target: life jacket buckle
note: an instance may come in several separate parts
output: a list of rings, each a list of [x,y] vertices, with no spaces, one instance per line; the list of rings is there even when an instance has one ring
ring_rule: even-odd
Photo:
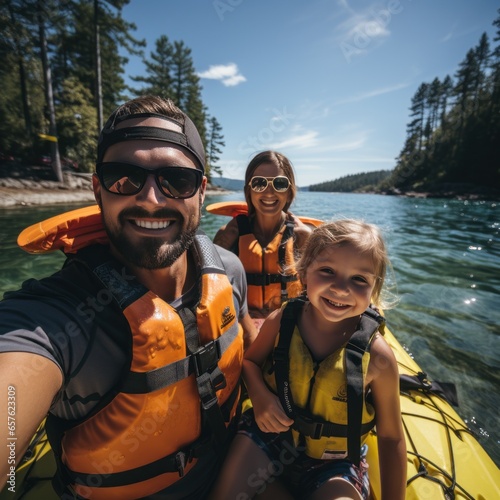
[[[277,346],[274,349],[273,353],[273,357],[275,362],[283,362],[287,360],[288,354],[288,349]]]
[[[219,344],[216,341],[212,341],[201,347],[193,354],[194,365],[196,376],[197,377],[204,373],[211,372],[216,368],[221,356]]]
[[[296,416],[295,423],[292,427],[296,429],[300,433],[304,435],[313,439],[320,439],[323,435],[324,423],[320,422],[316,422],[311,418],[304,415]]]
[[[186,453],[185,453],[181,451],[175,455],[175,464],[180,477],[183,477],[186,464]]]

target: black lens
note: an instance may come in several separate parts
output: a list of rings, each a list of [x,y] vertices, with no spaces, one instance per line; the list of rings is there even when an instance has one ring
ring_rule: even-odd
[[[275,177],[273,181],[273,185],[274,189],[278,192],[283,192],[288,190],[290,184],[288,178],[284,176],[277,176],[279,177]]]
[[[183,198],[183,199],[191,197],[196,193],[201,183],[202,173],[196,169],[180,167],[167,167],[158,170],[156,175],[160,186],[165,195],[176,198]]]
[[[132,195],[138,193],[142,188],[145,182],[146,174],[143,168],[131,164],[110,162],[100,164],[100,170],[98,174],[105,189],[112,193],[126,195]]]
[[[256,192],[263,192],[267,188],[268,182],[266,178],[260,176],[256,176],[251,178],[251,188]]]

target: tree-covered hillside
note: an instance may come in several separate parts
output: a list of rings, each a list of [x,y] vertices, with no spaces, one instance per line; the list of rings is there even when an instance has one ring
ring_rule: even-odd
[[[382,190],[413,191],[470,191],[480,187],[486,191],[499,188],[500,184],[500,16],[492,23],[498,29],[493,40],[497,45],[492,49],[486,32],[482,35],[477,45],[469,50],[453,76],[447,76],[441,80],[437,77],[431,82],[421,84],[412,99],[410,121],[407,126],[407,137],[392,175],[379,186]]]
[[[389,177],[393,173],[389,170],[383,170],[349,175],[333,180],[309,186],[309,191],[340,192],[365,192],[375,190],[376,186]]]

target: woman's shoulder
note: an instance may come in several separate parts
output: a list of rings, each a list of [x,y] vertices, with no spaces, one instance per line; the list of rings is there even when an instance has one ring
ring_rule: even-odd
[[[220,228],[216,234],[214,238],[214,243],[220,246],[229,250],[232,248],[239,236],[238,224],[237,223],[236,218],[233,218],[225,225]]]

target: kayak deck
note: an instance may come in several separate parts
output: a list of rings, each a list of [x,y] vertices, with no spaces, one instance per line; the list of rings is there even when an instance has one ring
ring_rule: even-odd
[[[442,397],[426,389],[416,390],[401,390],[400,402],[407,449],[407,500],[436,499],[489,499],[500,498],[500,471],[473,434],[451,405]],[[404,349],[391,332],[385,327],[385,338],[395,353],[399,368],[400,375],[416,375],[423,372],[419,366]],[[376,428],[368,437],[368,457],[370,481],[373,499],[381,499],[376,433]]]

